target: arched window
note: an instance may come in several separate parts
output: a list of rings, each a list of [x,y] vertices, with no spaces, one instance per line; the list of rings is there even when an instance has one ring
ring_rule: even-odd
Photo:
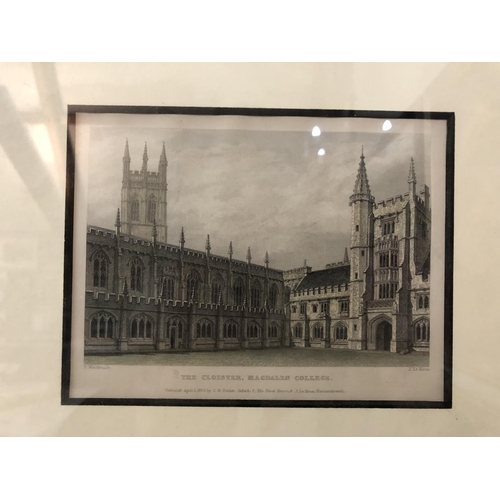
[[[94,315],[90,323],[90,338],[101,339],[113,339],[115,330],[115,318],[109,314],[102,312]]]
[[[199,298],[199,284],[201,280],[199,274],[194,270],[187,275],[186,279],[187,301],[198,302]]]
[[[151,319],[147,316],[143,315],[136,315],[131,321],[130,334],[130,338],[135,339],[153,339],[153,323]]]
[[[244,292],[244,286],[243,281],[239,277],[235,282],[233,286],[233,301],[235,306],[242,306],[243,304]]]
[[[271,338],[278,338],[278,327],[276,324],[272,324],[268,326],[268,337]]]
[[[430,340],[430,333],[429,324],[428,320],[424,319],[416,323],[414,329],[414,337],[416,343],[428,343]]]
[[[139,221],[139,200],[136,198],[131,201],[130,208],[130,217],[131,221]]]
[[[247,326],[247,337],[252,339],[259,338],[260,330],[260,326],[255,323],[249,323]]]
[[[153,223],[156,219],[156,212],[157,204],[156,199],[153,195],[149,198],[148,205],[148,221],[149,223]]]
[[[108,271],[108,259],[106,255],[103,251],[99,251],[94,257],[93,262],[93,279],[94,287],[107,287]]]
[[[335,326],[334,335],[335,341],[346,341],[347,339],[347,326],[344,324],[339,324]]]
[[[269,294],[269,308],[271,309],[275,309],[277,308],[278,288],[275,283],[270,287]]]
[[[324,336],[324,328],[322,325],[318,324],[316,324],[313,329],[313,333],[314,339],[322,339]]]
[[[175,281],[173,277],[165,277],[162,282],[161,297],[166,300],[174,300],[175,294],[174,295],[175,287]]]
[[[209,320],[205,319],[201,319],[197,324],[197,338],[212,338],[214,334],[214,329],[212,324]]]
[[[143,267],[142,263],[139,258],[134,258],[131,262],[131,272],[130,285],[131,291],[139,292],[143,292]]]
[[[224,324],[223,333],[223,335],[225,339],[237,339],[238,337],[238,324],[233,321],[229,321]]]
[[[294,330],[294,334],[295,338],[302,338],[303,333],[303,329],[301,324],[299,323],[295,325]]]
[[[211,292],[211,302],[214,304],[223,304],[223,285],[222,280],[219,275],[212,281]]]
[[[260,308],[261,306],[261,286],[259,282],[255,280],[252,284],[250,292],[250,306],[253,308]]]
[[[429,308],[429,296],[426,295],[424,298],[424,308]]]

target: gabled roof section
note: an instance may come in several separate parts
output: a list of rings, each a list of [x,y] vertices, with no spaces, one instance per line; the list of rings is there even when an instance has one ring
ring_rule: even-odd
[[[347,283],[350,281],[350,266],[348,263],[347,265],[330,268],[309,273],[301,282],[297,288],[296,291],[328,286],[335,286]]]

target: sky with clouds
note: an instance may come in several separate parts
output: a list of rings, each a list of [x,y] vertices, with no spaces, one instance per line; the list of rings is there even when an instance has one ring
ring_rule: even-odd
[[[410,157],[414,156],[418,186],[430,182],[430,137],[424,133],[402,133],[323,131],[319,137],[312,137],[310,128],[303,130],[259,130],[164,127],[122,125],[90,126],[88,158],[89,167],[88,224],[113,228],[117,209],[120,205],[122,173],[122,160],[126,137],[129,142],[132,170],[141,170],[144,142],[148,142],[149,170],[157,171],[162,145],[165,141],[168,163],[168,243],[178,244],[180,229],[184,227],[187,247],[204,250],[206,235],[210,234],[212,253],[225,256],[231,239],[234,247],[234,258],[243,260],[250,245],[254,263],[263,263],[265,252],[269,252],[271,267],[281,269],[300,267],[305,260],[315,269],[323,268],[328,263],[342,260],[345,247],[350,245],[350,215],[349,198],[353,190],[362,144],[372,193],[377,201],[408,192],[407,181]],[[317,154],[320,147],[326,151],[322,157]]]

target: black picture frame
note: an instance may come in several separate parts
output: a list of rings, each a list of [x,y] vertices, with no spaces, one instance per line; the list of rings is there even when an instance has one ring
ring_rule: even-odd
[[[281,407],[298,408],[302,407],[331,408],[412,408],[447,409],[452,407],[453,315],[453,260],[454,204],[455,126],[455,116],[453,112],[382,111],[356,110],[294,109],[168,107],[136,106],[105,106],[69,105],[68,113],[65,225],[64,260],[64,287],[61,396],[61,405],[151,406],[246,407]],[[443,397],[441,401],[339,400],[310,400],[206,399],[145,398],[71,397],[70,390],[72,362],[71,355],[72,336],[74,237],[76,164],[75,157],[76,118],[79,113],[160,115],[168,114],[219,116],[225,115],[267,117],[370,118],[393,120],[403,119],[418,120],[440,120],[446,122],[446,152],[445,195],[444,299]]]

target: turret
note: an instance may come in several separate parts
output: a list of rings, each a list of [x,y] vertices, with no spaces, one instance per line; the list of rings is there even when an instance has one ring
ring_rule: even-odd
[[[360,321],[363,313],[362,301],[366,291],[365,272],[369,266],[373,234],[373,209],[374,199],[371,193],[366,168],[364,151],[362,148],[359,165],[353,192],[350,198],[351,214],[351,243],[350,266],[351,281],[350,292],[350,316],[350,348],[357,349],[366,349],[366,333]],[[344,259],[349,258],[345,253]]]

